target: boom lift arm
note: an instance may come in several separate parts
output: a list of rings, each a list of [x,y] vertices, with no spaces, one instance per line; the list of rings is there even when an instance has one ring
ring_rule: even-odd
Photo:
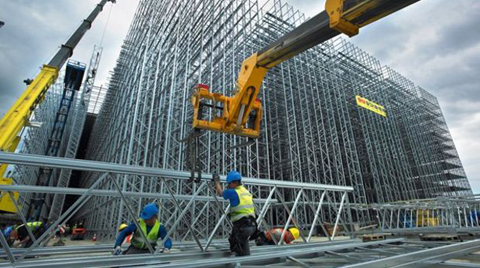
[[[265,48],[246,59],[242,63],[237,82],[236,94],[230,98],[217,93],[210,92],[208,86],[199,84],[191,98],[194,112],[192,128],[197,129],[204,129],[254,138],[258,138],[260,133],[260,124],[262,113],[262,106],[260,101],[257,97],[263,80],[268,70],[304,51],[314,46],[343,33],[351,37],[358,34],[360,28],[416,2],[421,0],[326,0],[325,10],[269,45]],[[214,116],[210,120],[204,118],[205,108],[212,108]],[[217,110],[221,110],[220,117]]]
[[[74,49],[84,35],[91,27],[93,22],[108,1],[115,4],[116,0],[102,0],[82,23],[68,40],[60,49],[48,64],[43,66],[40,72],[6,114],[0,121],[0,151],[14,152],[20,140],[19,134],[22,129],[29,124],[28,120],[33,111],[43,100],[49,88],[55,81],[59,75],[59,71],[72,54]],[[0,168],[0,178],[5,171],[7,166],[2,164]]]

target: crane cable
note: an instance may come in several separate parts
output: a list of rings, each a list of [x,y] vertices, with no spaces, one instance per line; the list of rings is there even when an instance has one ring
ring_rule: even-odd
[[[105,24],[102,35],[100,42],[99,47],[102,47],[103,42],[106,30],[109,24],[111,14],[113,6],[113,4],[111,4],[106,23]]]

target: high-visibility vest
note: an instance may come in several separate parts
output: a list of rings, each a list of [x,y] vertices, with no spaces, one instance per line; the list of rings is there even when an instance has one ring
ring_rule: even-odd
[[[144,233],[147,238],[148,242],[153,246],[151,247],[155,247],[160,229],[161,223],[157,220],[155,224],[151,229],[149,233],[147,233],[147,226],[144,220],[139,218],[138,222],[141,229],[142,230],[137,229],[134,233],[132,238],[131,239],[131,244],[135,247],[141,249],[146,249],[148,248],[140,232],[140,231]]]
[[[284,230],[283,228],[274,228],[274,229],[266,231],[265,232],[265,236],[268,241],[275,242],[273,241],[279,242],[281,238],[282,234]],[[284,237],[283,241],[287,244],[289,244],[295,240],[295,238],[290,231],[287,230],[284,236]],[[275,239],[275,240],[271,237],[273,236]]]
[[[44,224],[41,222],[29,222],[28,221],[27,226],[32,232],[36,230]],[[23,224],[21,225],[16,228],[17,231],[22,227],[25,225]]]
[[[249,191],[242,185],[241,185],[235,188],[235,190],[239,199],[239,203],[238,205],[233,207],[231,205],[230,210],[230,218],[232,222],[238,221],[242,218],[251,216],[255,216],[255,212],[254,208],[253,197]]]

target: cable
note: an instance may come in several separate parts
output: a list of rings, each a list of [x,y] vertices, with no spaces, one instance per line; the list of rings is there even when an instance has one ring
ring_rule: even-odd
[[[110,8],[106,23],[105,24],[104,28],[100,42],[99,47],[102,47],[103,42],[105,33],[109,23],[111,13],[113,6],[113,2],[110,6]]]

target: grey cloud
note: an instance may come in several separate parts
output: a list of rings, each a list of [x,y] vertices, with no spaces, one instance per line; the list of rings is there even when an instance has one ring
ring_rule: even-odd
[[[12,1],[0,0],[0,20],[5,21],[5,25],[0,30],[0,116],[4,114],[25,89],[25,85],[22,81],[28,77],[32,78],[39,70],[42,64],[46,63],[73,32],[76,28],[95,6],[99,0],[57,0],[41,1],[19,0]],[[113,68],[122,43],[127,31],[138,0],[124,0],[114,5],[104,42],[105,46],[99,72],[96,79],[97,84],[103,84],[107,81],[108,73]],[[74,52],[73,59],[88,63],[94,43],[99,44],[110,7],[109,3],[102,13],[98,16],[91,30],[87,33]]]

